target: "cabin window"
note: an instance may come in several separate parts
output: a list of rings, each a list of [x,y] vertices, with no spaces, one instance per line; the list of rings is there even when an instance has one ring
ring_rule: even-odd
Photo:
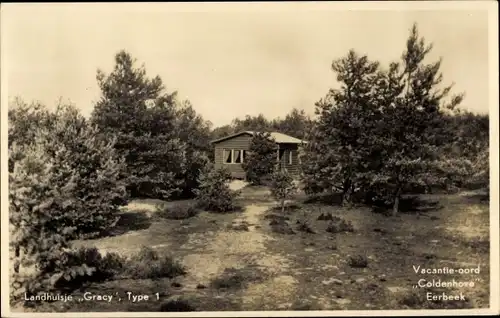
[[[288,160],[289,165],[292,165],[293,161],[293,152],[291,149],[289,152],[289,162]]]
[[[224,163],[228,164],[231,163],[232,163],[232,151],[228,149],[224,149],[223,153],[223,157]]]
[[[243,158],[242,151],[240,150],[233,150],[233,153],[234,163],[242,163],[242,156]]]
[[[246,154],[246,150],[236,149],[224,149],[223,152],[223,160],[224,164],[239,164],[243,163]]]

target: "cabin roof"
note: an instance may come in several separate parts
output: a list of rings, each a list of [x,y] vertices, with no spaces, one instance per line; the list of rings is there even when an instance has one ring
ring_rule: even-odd
[[[306,143],[306,141],[278,132],[270,132],[271,138],[273,138],[274,139],[276,143],[290,143],[297,144]],[[224,137],[211,141],[211,143],[217,143],[245,134],[254,135],[258,132],[252,131],[242,131],[237,133]]]

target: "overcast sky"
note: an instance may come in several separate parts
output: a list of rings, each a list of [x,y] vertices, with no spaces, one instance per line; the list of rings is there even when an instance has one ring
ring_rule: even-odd
[[[332,60],[344,56],[351,48],[383,63],[398,59],[402,53],[411,24],[417,21],[421,35],[434,44],[431,60],[443,57],[442,71],[445,83],[455,82],[455,92],[466,91],[463,107],[478,112],[488,112],[488,14],[478,5],[476,10],[408,10],[380,10],[383,3],[377,3],[378,11],[363,10],[339,11],[340,4],[319,10],[287,4],[264,6],[253,3],[251,7],[208,4],[183,4],[169,4],[134,5],[106,4],[68,4],[64,5],[44,4],[3,4],[2,24],[3,50],[6,68],[9,97],[18,95],[27,101],[38,100],[52,106],[59,97],[72,101],[86,116],[90,113],[99,94],[95,76],[98,67],[108,72],[112,69],[114,54],[123,48],[147,67],[148,76],[160,75],[168,91],[177,90],[181,98],[189,99],[197,111],[216,125],[228,124],[233,118],[262,113],[269,117],[283,116],[294,107],[301,108],[312,115],[315,102],[322,97],[336,81],[330,67]]]

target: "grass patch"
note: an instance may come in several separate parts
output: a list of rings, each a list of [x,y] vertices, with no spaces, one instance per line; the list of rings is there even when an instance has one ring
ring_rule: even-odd
[[[248,268],[240,269],[230,268],[226,268],[224,272],[218,277],[212,280],[210,284],[212,288],[219,289],[239,289],[244,288],[246,284],[250,282],[255,281],[261,278],[259,273],[254,269]]]
[[[175,300],[170,300],[160,305],[160,312],[189,312],[196,311],[196,310],[187,300],[179,299],[173,299]]]
[[[281,221],[286,221],[291,219],[287,216],[280,215],[276,214],[268,214],[264,216],[264,219],[267,219]]]
[[[443,208],[438,201],[424,200],[419,196],[414,195],[401,198],[399,205],[399,213],[416,214],[421,214],[425,213],[439,210]],[[389,215],[392,210],[392,204],[388,204],[387,202],[380,200],[372,200],[371,202],[372,210],[377,213],[380,213],[385,215]]]
[[[280,234],[295,234],[295,232],[287,222],[283,220],[282,220],[275,219],[271,220],[269,224],[270,224],[272,232]]]
[[[194,203],[189,204],[173,204],[175,205],[161,204],[157,205],[157,210],[156,215],[161,218],[179,220],[191,218],[199,214],[200,210]]]
[[[294,211],[298,210],[302,208],[302,205],[301,205],[297,203],[288,203],[290,204],[285,204],[284,210],[287,211]],[[269,210],[276,212],[281,212],[282,209],[281,206],[276,206],[272,208]]]
[[[304,201],[305,204],[315,204],[336,205],[341,205],[342,203],[342,193],[324,193],[320,194],[317,194],[308,196]]]
[[[123,212],[119,214],[119,218],[115,226],[106,231],[104,231],[95,237],[92,238],[99,238],[107,236],[115,236],[122,235],[128,232],[148,229],[152,223],[147,211],[134,211],[132,212]]]
[[[354,228],[351,221],[347,221],[339,217],[335,216],[333,216],[331,221],[326,229],[327,232],[334,233],[350,232],[354,232]]]
[[[333,221],[334,219],[333,215],[329,212],[327,213],[322,213],[318,216],[317,220],[326,221]]]

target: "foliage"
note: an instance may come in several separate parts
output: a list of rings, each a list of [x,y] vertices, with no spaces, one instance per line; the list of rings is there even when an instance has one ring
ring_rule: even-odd
[[[272,175],[270,189],[271,193],[274,198],[280,202],[281,211],[284,212],[285,206],[285,201],[290,199],[293,194],[297,192],[297,188],[292,177],[287,170],[277,165]]]
[[[378,115],[372,102],[376,93],[375,82],[378,63],[369,61],[366,56],[359,56],[355,51],[351,50],[346,57],[336,60],[332,64],[332,70],[337,73],[337,79],[343,85],[338,89],[331,89],[327,96],[316,104],[317,121],[309,137],[302,159],[303,179],[307,193],[317,193],[327,189],[331,192],[342,192],[344,200],[349,200],[349,195],[355,187],[360,178],[360,174],[369,168],[371,156],[369,143],[369,136]]]
[[[393,205],[393,213],[396,214],[401,196],[412,188],[449,183],[450,176],[459,173],[456,163],[440,162],[440,155],[445,155],[445,146],[450,139],[450,132],[444,124],[446,111],[453,110],[462,100],[462,95],[453,96],[448,104],[443,101],[451,90],[451,86],[437,89],[443,77],[439,72],[441,61],[425,65],[424,60],[432,48],[419,35],[415,24],[411,31],[401,63],[392,62],[386,70],[380,68],[378,63],[369,61],[365,55],[360,57],[351,50],[347,57],[333,62],[332,68],[336,73],[342,88],[335,90],[331,90],[328,96],[317,104],[318,121],[313,131],[303,161],[303,170],[305,190],[310,193],[319,192],[323,189],[341,190],[347,200],[352,191],[359,191],[370,195],[367,200],[382,200]],[[461,160],[461,166],[467,165],[467,160]]]
[[[133,255],[125,264],[123,275],[133,279],[152,279],[166,277],[171,278],[187,273],[182,265],[169,256],[160,257],[156,251],[149,247],[143,246],[138,254]]]
[[[359,255],[349,256],[348,262],[351,267],[356,268],[366,268],[368,265],[368,257],[367,259],[366,255],[363,255],[357,254]]]
[[[197,114],[190,102],[186,100],[180,103],[176,103],[175,112],[175,121],[176,125],[174,129],[179,139],[187,145],[185,156],[185,171],[176,175],[180,182],[180,197],[186,198],[190,198],[194,196],[193,189],[199,187],[198,178],[205,165],[213,158],[214,152],[210,144],[211,123],[203,120],[201,116]]]
[[[228,183],[231,179],[231,176],[229,172],[223,168],[218,169],[214,169],[212,165],[207,165],[204,169],[199,178],[199,189],[195,189],[196,199],[199,207],[210,211],[219,212],[228,212],[236,210],[238,207],[235,202],[235,200],[240,193],[239,191],[232,191],[229,187]]]
[[[275,163],[276,165],[277,146],[269,133],[258,132],[252,137],[249,148],[242,166],[246,174],[246,177],[248,181],[254,184],[261,184],[264,177],[269,176],[273,172]]]
[[[186,156],[187,146],[185,142],[181,141],[175,127],[179,125],[176,121],[175,94],[166,94],[161,80],[158,76],[151,79],[147,78],[144,66],[136,68],[134,59],[124,50],[115,55],[115,66],[112,72],[107,75],[99,69],[97,79],[102,95],[92,114],[92,122],[98,126],[104,138],[116,137],[117,141],[115,145],[116,150],[125,158],[126,172],[123,176],[126,180],[128,192],[133,196],[141,196],[165,199],[174,194],[182,191],[184,179],[179,176],[184,176],[188,168],[186,164]]]
[[[462,95],[453,96],[450,103],[446,104],[442,102],[451,90],[451,86],[440,89],[436,88],[442,82],[442,76],[439,72],[441,61],[425,65],[423,61],[432,48],[432,45],[426,45],[424,39],[419,36],[416,25],[414,25],[407,41],[406,49],[402,57],[402,67],[395,63],[391,64],[390,70],[381,73],[379,96],[380,105],[384,120],[377,125],[371,142],[376,150],[377,158],[383,158],[375,171],[367,174],[371,187],[377,189],[377,194],[393,204],[393,214],[397,214],[399,201],[404,191],[413,185],[419,186],[431,184],[446,177],[435,167],[439,165],[439,155],[443,146],[447,141],[447,132],[443,125],[444,112],[448,109],[454,109],[462,100]]]
[[[231,124],[218,127],[212,131],[212,138],[217,139],[223,137],[242,131],[248,131],[269,132],[276,131],[301,139],[306,139],[309,131],[314,123],[304,110],[294,108],[283,118],[276,118],[269,121],[262,113],[255,116],[247,115],[244,119],[237,118],[232,121]]]
[[[78,266],[83,264],[92,270],[92,276],[73,276],[68,273],[61,276],[55,284],[57,288],[74,286],[78,287],[83,283],[87,281],[98,282],[113,278],[118,275],[123,271],[125,265],[126,259],[115,253],[108,253],[104,256],[100,253],[98,249],[94,247],[89,248],[85,247],[79,247],[81,248],[69,250],[65,252],[60,259],[51,262],[50,266],[46,268],[46,272],[53,272],[67,268],[75,268]]]
[[[177,220],[190,218],[196,216],[199,212],[198,208],[193,204],[176,204],[172,206],[165,204],[162,205],[158,206],[158,210],[155,214],[159,217],[169,219],[175,219]]]
[[[89,126],[84,117],[72,106],[59,105],[54,112],[48,111],[43,105],[18,103],[19,108],[13,105],[9,111],[9,138],[12,142],[9,148],[9,188],[11,244],[13,260],[16,264],[14,273],[15,279],[21,279],[22,272],[31,272],[18,287],[33,293],[45,289],[50,289],[57,277],[67,275],[91,275],[93,271],[84,264],[75,264],[65,267],[52,267],[48,265],[61,258],[65,249],[69,247],[68,240],[109,230],[116,224],[119,205],[126,199],[124,190],[119,177],[123,167],[113,148],[113,141],[103,141],[98,138],[95,127]],[[33,125],[29,134],[23,131],[34,119]]]

